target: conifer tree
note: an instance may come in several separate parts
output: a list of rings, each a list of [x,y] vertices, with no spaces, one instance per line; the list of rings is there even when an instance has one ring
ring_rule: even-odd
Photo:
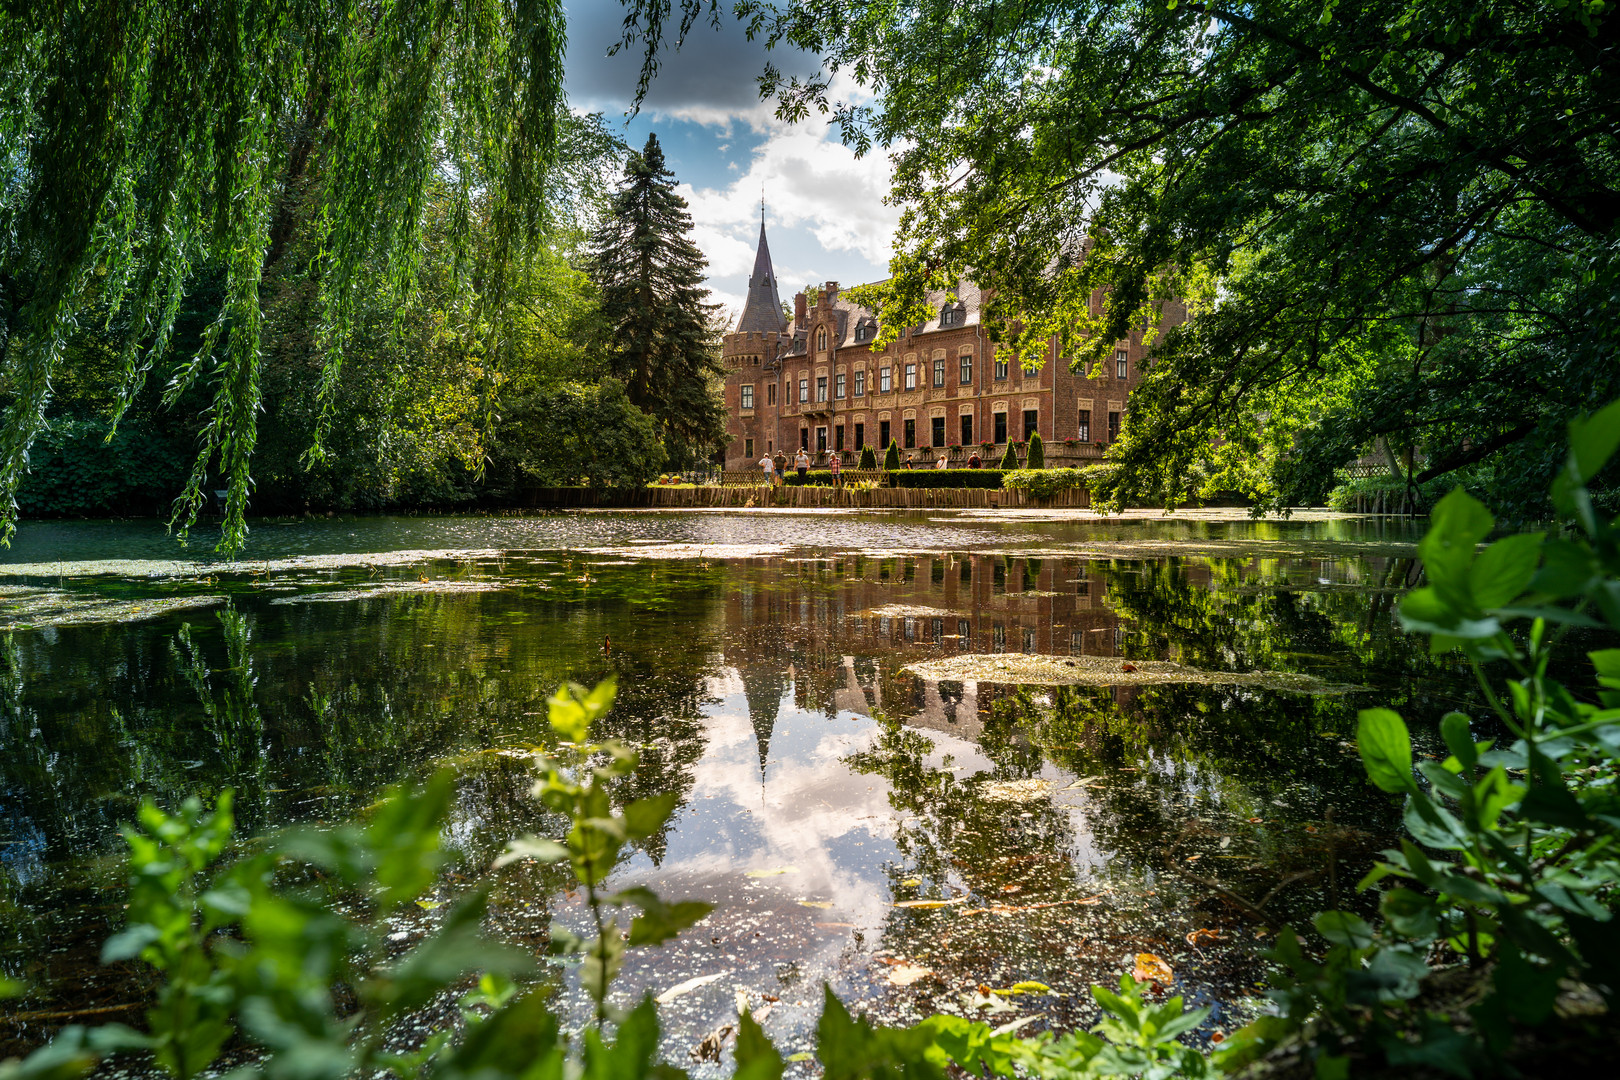
[[[1026,468],[1031,469],[1041,469],[1045,467],[1044,458],[1044,444],[1038,432],[1032,432],[1030,437],[1027,455]]]
[[[875,451],[871,445],[867,445],[862,449],[858,467],[864,471],[877,468]]]
[[[707,261],[691,239],[692,221],[655,134],[650,134],[642,152],[629,155],[618,189],[591,240],[590,274],[600,290],[602,315],[608,330],[611,372],[625,383],[631,402],[654,418],[674,462],[709,452],[724,439],[725,411],[717,389],[723,375],[715,326],[718,306],[708,303],[703,283]]]
[[[900,456],[896,440],[891,440],[885,455],[884,466],[885,470],[894,471],[899,469],[900,465]]]
[[[1003,470],[1015,470],[1020,467],[1015,448],[1013,444],[1009,441],[1005,452],[999,464],[999,468]]]

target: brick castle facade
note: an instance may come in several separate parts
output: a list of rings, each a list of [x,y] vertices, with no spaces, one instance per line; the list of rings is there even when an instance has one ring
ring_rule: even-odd
[[[1046,444],[1048,466],[1078,464],[1098,460],[1117,435],[1130,390],[1139,382],[1146,351],[1141,330],[1119,343],[1097,378],[1071,372],[1050,342],[1046,361],[1038,372],[1026,373],[1015,363],[1001,361],[980,320],[985,296],[968,280],[953,291],[932,294],[933,319],[905,331],[883,351],[873,348],[879,326],[872,312],[840,297],[839,283],[831,282],[795,296],[792,321],[784,318],[763,224],[746,303],[735,330],[722,338],[729,443],[725,450],[726,470],[757,468],[760,456],[808,449],[819,465],[838,452],[847,465],[868,444],[881,456],[892,438],[904,457],[929,465],[942,456],[960,466],[975,449],[994,467],[1010,440],[1021,443],[1037,430]],[[1161,329],[1185,321],[1185,306],[1166,304]]]

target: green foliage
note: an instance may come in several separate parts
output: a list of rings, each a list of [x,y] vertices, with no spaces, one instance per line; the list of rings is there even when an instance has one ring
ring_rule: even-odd
[[[641,487],[656,479],[667,459],[656,421],[631,403],[622,384],[608,377],[595,384],[564,382],[548,385],[510,403],[496,434],[496,445],[490,471],[492,483],[514,487],[521,485],[612,487]]]
[[[860,455],[858,467],[863,470],[877,469],[877,465],[875,452],[872,446],[869,444],[863,447]]]
[[[903,469],[889,474],[892,486],[899,487],[932,488],[972,488],[999,489],[1002,485],[1003,474],[999,470],[955,468],[945,469],[925,468],[912,470]]]
[[[453,191],[457,259],[485,309],[501,308],[517,257],[538,239],[548,206],[562,101],[565,18],[558,2],[358,5],[219,3],[190,8],[155,0],[96,2],[69,6],[21,4],[0,21],[0,54],[9,92],[0,102],[0,139],[8,163],[0,203],[6,241],[0,245],[0,343],[9,377],[7,411],[0,429],[0,540],[11,536],[31,444],[43,428],[70,335],[93,311],[117,318],[116,422],[171,347],[176,318],[189,288],[217,281],[219,298],[194,348],[172,368],[162,396],[171,406],[194,392],[209,401],[175,518],[190,522],[213,484],[229,490],[222,548],[241,548],[260,408],[265,274],[282,257],[297,202],[314,201],[321,360],[312,374],[324,401],[339,372],[361,294],[379,290],[400,301],[413,291],[426,188],[440,182]],[[491,224],[487,248],[467,241],[475,204]]]
[[[1045,468],[1044,443],[1038,432],[1032,432],[1029,441],[1025,469],[1036,470]]]
[[[1004,471],[1016,471],[1022,468],[1014,445],[1009,442],[999,463],[998,468]]]
[[[1620,523],[1593,514],[1588,484],[1620,446],[1620,403],[1570,425],[1570,448],[1551,495],[1558,511],[1578,524],[1560,535],[1516,533],[1479,548],[1496,523],[1484,506],[1458,488],[1439,502],[1420,548],[1428,583],[1402,600],[1399,617],[1408,631],[1428,635],[1433,653],[1460,651],[1471,667],[1497,724],[1512,736],[1505,745],[1475,732],[1486,725],[1459,711],[1444,716],[1439,731],[1450,754],[1442,761],[1417,761],[1405,720],[1389,709],[1362,710],[1356,739],[1369,779],[1380,790],[1403,798],[1408,836],[1362,880],[1361,889],[1398,880],[1380,894],[1381,923],[1375,926],[1346,911],[1318,915],[1314,928],[1331,946],[1319,960],[1308,957],[1292,932],[1280,936],[1274,955],[1282,970],[1274,981],[1278,1012],[1241,1031],[1224,1054],[1233,1068],[1313,1025],[1312,1052],[1325,1069],[1360,1045],[1376,1047],[1392,1067],[1422,1064],[1465,1075],[1501,1058],[1511,1047],[1515,1026],[1533,1028],[1553,1018],[1561,984],[1570,979],[1594,988],[1613,1008],[1620,999],[1620,945],[1612,908],[1620,876],[1620,803],[1620,649],[1591,652],[1598,701],[1581,701],[1548,673],[1557,639],[1576,626],[1620,632]],[[1450,956],[1490,975],[1463,1016],[1440,1013],[1424,1001],[1428,982]],[[1512,673],[1502,688],[1492,686],[1486,663]]]
[[[1202,463],[1224,488],[1282,507],[1321,498],[1334,470],[1376,440],[1428,451],[1419,483],[1488,461],[1503,514],[1517,521],[1544,515],[1547,484],[1560,465],[1564,422],[1620,395],[1620,219],[1613,135],[1620,126],[1619,57],[1599,44],[1616,36],[1616,6],[1563,0],[1364,0],[1354,3],[1279,0],[1261,5],[1095,0],[1011,6],[998,0],[799,1],[768,8],[755,28],[767,40],[815,53],[825,74],[800,80],[772,67],[761,82],[788,120],[828,112],[852,147],[894,152],[892,200],[905,207],[888,280],[861,293],[881,314],[880,346],[930,313],[929,295],[967,275],[995,285],[984,316],[992,340],[1035,363],[1049,354],[1104,364],[1117,341],[1137,334],[1154,350],[1110,454],[1122,467],[1107,495],[1115,502],[1181,502],[1199,490],[1189,473]],[[874,97],[835,97],[833,73],[853,74]],[[1195,317],[1168,329],[1184,299]]]
[[[900,469],[900,455],[897,442],[892,439],[885,453],[883,468],[892,474]]]
[[[36,439],[30,451],[30,472],[16,496],[20,511],[29,516],[151,514],[161,512],[186,476],[188,450],[144,420],[127,421],[114,432],[106,419],[63,419],[54,420]]]
[[[1002,486],[1010,490],[1024,490],[1036,498],[1048,498],[1057,493],[1087,486],[1082,471],[1078,469],[1031,469],[1017,470],[1003,474]]]
[[[629,155],[619,188],[612,196],[590,241],[589,272],[599,291],[611,372],[625,384],[631,403],[653,417],[677,458],[694,451],[703,456],[724,442],[725,409],[716,389],[724,377],[715,325],[718,306],[709,303],[703,283],[707,261],[691,240],[692,220],[685,201],[679,194],[656,135],[650,133],[642,152]]]

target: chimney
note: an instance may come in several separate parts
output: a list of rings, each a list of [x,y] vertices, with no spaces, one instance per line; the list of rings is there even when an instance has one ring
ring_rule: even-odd
[[[836,301],[839,294],[839,283],[835,281],[828,281],[825,286],[827,303],[830,308]]]
[[[796,326],[802,328],[807,322],[807,298],[805,292],[801,291],[795,295],[795,322]]]

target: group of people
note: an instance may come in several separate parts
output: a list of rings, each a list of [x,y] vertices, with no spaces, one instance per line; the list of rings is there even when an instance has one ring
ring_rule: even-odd
[[[759,463],[770,486],[774,487],[783,482],[789,459],[779,451],[774,457],[768,454],[760,459]],[[792,459],[792,466],[796,471],[802,484],[805,480],[812,463],[811,455],[802,447]],[[829,455],[828,466],[834,486],[840,485],[842,467],[841,454],[836,453]],[[966,464],[968,468],[979,469],[982,463],[977,451],[970,454]],[[933,465],[936,470],[949,468],[947,457],[942,454]],[[916,460],[912,455],[902,459],[902,467],[912,469],[917,467]]]

